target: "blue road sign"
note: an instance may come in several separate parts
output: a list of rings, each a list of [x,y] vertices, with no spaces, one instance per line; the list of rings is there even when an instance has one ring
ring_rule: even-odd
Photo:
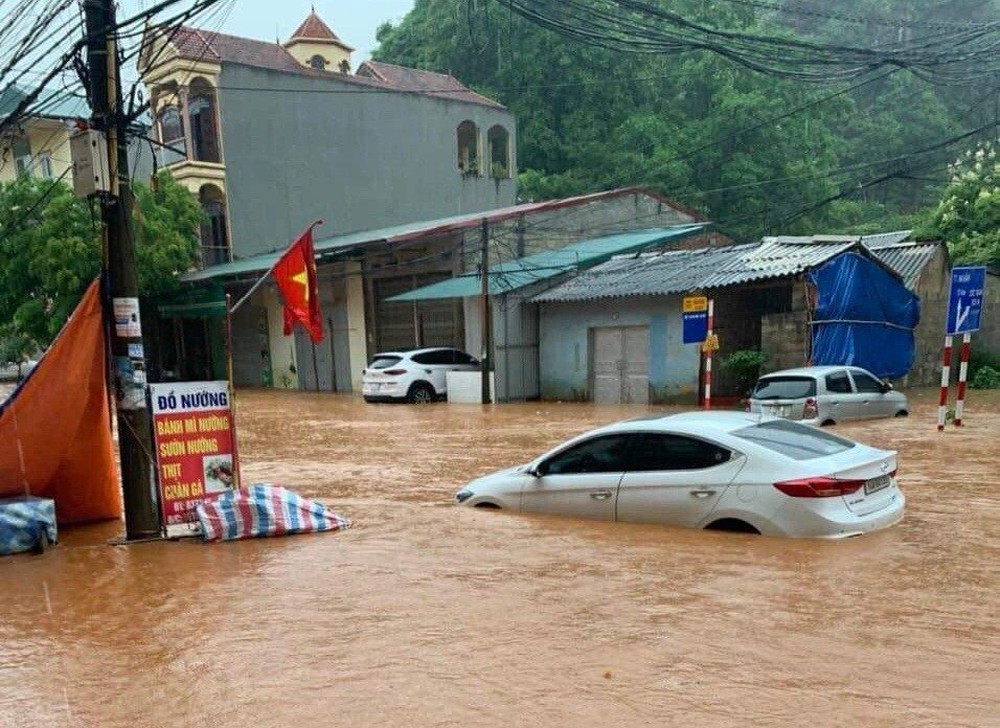
[[[704,342],[707,337],[708,325],[708,314],[709,302],[706,296],[688,296],[683,298],[682,305],[682,340],[684,344]]]
[[[947,335],[970,333],[979,330],[985,287],[986,267],[955,267],[952,271],[946,329]]]
[[[683,344],[700,343],[706,340],[707,334],[708,315],[706,310],[698,312],[690,312],[682,314],[683,326]]]

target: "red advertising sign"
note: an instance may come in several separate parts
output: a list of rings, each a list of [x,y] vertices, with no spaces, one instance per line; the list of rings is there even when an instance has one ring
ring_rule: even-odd
[[[194,508],[205,500],[234,487],[234,434],[227,381],[149,384],[152,404],[153,425],[162,520],[168,536],[198,533]]]

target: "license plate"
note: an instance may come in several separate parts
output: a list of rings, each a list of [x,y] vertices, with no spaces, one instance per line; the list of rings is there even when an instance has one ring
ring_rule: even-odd
[[[769,409],[769,413],[773,416],[780,417],[787,417],[789,413],[789,406],[785,405],[779,406],[773,406]]]
[[[865,483],[865,494],[867,495],[884,489],[890,486],[892,482],[891,476],[887,475],[883,475],[873,479],[869,480]]]
[[[365,387],[369,393],[377,393],[380,389],[381,385],[377,383],[370,383]]]

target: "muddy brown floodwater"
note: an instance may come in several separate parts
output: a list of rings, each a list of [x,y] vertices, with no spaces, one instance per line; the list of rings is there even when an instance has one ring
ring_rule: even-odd
[[[343,533],[210,545],[191,542],[108,546],[121,529],[117,523],[64,531],[61,544],[43,556],[0,559],[0,726],[689,726],[1000,726],[1000,494],[997,489],[1000,434],[1000,393],[972,393],[964,429],[936,433],[932,391],[913,392],[913,417],[840,426],[837,431],[900,452],[901,484],[909,499],[905,521],[888,531],[843,542],[818,542],[529,516],[452,507],[452,493],[473,476],[522,461],[588,427],[643,413],[646,409],[539,403],[497,406],[368,406],[349,396],[253,391],[238,395],[245,479],[285,483],[353,518],[356,527]]]

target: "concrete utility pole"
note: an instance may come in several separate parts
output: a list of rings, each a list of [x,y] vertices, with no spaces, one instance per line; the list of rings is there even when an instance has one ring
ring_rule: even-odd
[[[104,304],[108,315],[111,357],[109,378],[115,394],[127,541],[160,537],[161,531],[154,490],[151,420],[145,397],[146,373],[138,300],[138,282],[135,264],[135,249],[131,215],[133,201],[128,168],[127,145],[119,71],[115,9],[112,0],[84,0],[92,129],[106,133],[111,191],[101,196],[104,237],[104,269],[110,290],[105,292]]]
[[[489,229],[488,220],[484,218],[481,223],[481,296],[480,300],[481,312],[481,328],[482,346],[481,369],[481,404],[491,404],[490,372],[491,356],[491,318],[489,288]]]

